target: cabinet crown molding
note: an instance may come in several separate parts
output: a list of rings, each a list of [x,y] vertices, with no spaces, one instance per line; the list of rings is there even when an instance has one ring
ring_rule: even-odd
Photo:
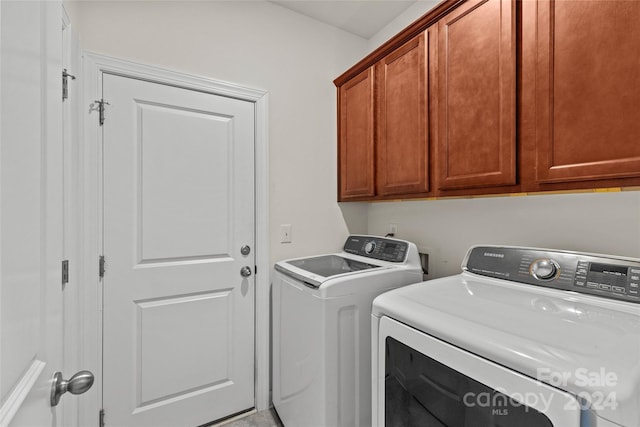
[[[341,86],[352,78],[365,70],[399,47],[418,35],[436,22],[454,8],[467,0],[444,0],[415,21],[372,52],[338,77],[333,82],[337,87]]]

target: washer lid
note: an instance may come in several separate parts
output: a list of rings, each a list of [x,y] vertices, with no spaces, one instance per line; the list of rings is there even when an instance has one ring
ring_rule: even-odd
[[[280,262],[275,265],[276,270],[297,278],[316,287],[332,277],[345,274],[363,271],[382,267],[378,265],[371,264],[354,259],[348,258],[333,254],[314,257],[296,259]]]
[[[526,375],[590,400],[593,408],[599,416],[625,426],[640,426],[640,305],[569,292],[535,287],[464,273],[459,275],[408,286],[385,293],[374,300],[373,315],[388,316],[440,339]]]
[[[380,266],[342,257],[337,255],[325,255],[288,261],[289,264],[301,269],[326,278],[340,274],[348,273],[380,267]]]

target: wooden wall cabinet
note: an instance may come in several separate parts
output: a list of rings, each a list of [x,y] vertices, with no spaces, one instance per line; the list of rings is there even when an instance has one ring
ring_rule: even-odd
[[[537,0],[534,5],[524,4],[523,18],[532,23],[537,22],[536,37],[529,50],[535,52],[534,78],[529,87],[535,87],[535,98],[522,107],[535,106],[536,182],[540,184],[598,180],[614,178],[640,177],[640,23],[640,1],[559,1]]]
[[[334,81],[339,91],[340,200],[369,200],[397,198],[457,196],[640,186],[640,1],[614,0],[445,0]]]
[[[339,201],[370,199],[387,196],[405,196],[413,194],[426,194],[429,190],[429,148],[428,101],[429,97],[428,60],[428,32],[424,32],[406,43],[358,75],[338,87],[339,111]]]
[[[438,136],[436,145],[437,185],[439,190],[446,190],[511,185],[516,184],[516,19],[515,0],[469,0],[438,21]]]
[[[376,146],[377,160],[376,164],[377,194],[381,196],[415,194],[426,194],[429,190],[429,128],[428,109],[429,95],[428,60],[430,56],[428,51],[430,32],[426,31],[376,63]]]
[[[339,200],[343,201],[364,198],[371,198],[375,195],[374,166],[374,68],[370,67],[340,87],[339,94],[338,115],[339,113],[338,141],[339,175],[338,179],[339,193]]]

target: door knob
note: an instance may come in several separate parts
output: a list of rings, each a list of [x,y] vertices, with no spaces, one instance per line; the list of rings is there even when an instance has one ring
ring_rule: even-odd
[[[54,373],[52,388],[51,387],[50,404],[52,407],[57,406],[62,395],[68,391],[73,394],[81,394],[90,389],[94,381],[94,375],[89,371],[84,370],[78,372],[68,380],[64,380],[62,377],[62,373],[58,371]]]
[[[251,276],[252,272],[251,268],[249,266],[246,266],[242,267],[240,272],[241,276],[246,278],[247,277]]]

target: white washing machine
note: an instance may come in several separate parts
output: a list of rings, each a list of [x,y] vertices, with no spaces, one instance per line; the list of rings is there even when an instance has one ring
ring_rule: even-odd
[[[540,249],[487,246],[470,248],[460,274],[394,290],[375,298],[372,314],[373,344],[373,426],[523,427],[640,427],[640,260],[609,256]]]
[[[424,280],[416,244],[401,240],[371,236],[348,236],[341,253],[278,262],[275,266],[272,297],[273,357],[273,404],[285,427],[371,426],[371,303],[381,292]]]

